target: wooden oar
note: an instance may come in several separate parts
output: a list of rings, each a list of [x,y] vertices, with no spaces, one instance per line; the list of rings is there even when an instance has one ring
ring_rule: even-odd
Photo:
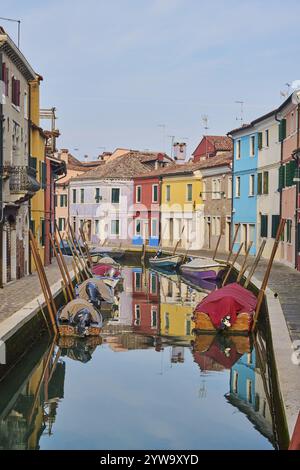
[[[238,234],[240,227],[241,224],[239,222],[236,227],[235,234],[232,242],[230,246],[230,250],[226,261],[226,264],[228,264],[232,254],[234,247]]]
[[[236,282],[239,283],[242,278],[243,275],[246,270],[247,261],[252,245],[253,245],[253,241],[250,241],[246,250],[244,261],[242,265],[241,269]]]
[[[256,327],[261,307],[264,297],[270,274],[273,263],[277,250],[281,236],[285,226],[286,221],[285,219],[281,219],[277,232],[270,258],[268,264],[267,269],[264,276],[259,293],[252,327],[252,332]]]
[[[186,226],[183,226],[180,234],[180,238],[178,240],[176,244],[173,252],[173,256],[175,255],[179,244],[181,240],[181,237],[184,231],[185,227]]]
[[[225,286],[226,283],[228,279],[236,261],[240,253],[244,243],[242,242],[240,245],[238,250],[233,259],[232,263],[231,263],[227,272],[224,278],[222,285],[222,287]]]
[[[219,235],[215,249],[213,255],[212,259],[215,260],[219,246],[221,239],[222,235],[222,231],[220,231],[220,235]]]
[[[51,236],[51,234],[49,234],[49,239],[53,249],[57,262],[59,268],[61,273],[62,279],[63,284],[66,290],[67,295],[70,301],[71,300],[74,298],[74,297],[69,284],[66,274],[60,255],[57,250],[54,242]]]
[[[253,263],[251,267],[250,271],[244,284],[244,287],[247,288],[255,271],[258,264],[262,255],[266,242],[266,240],[263,240],[260,246],[259,250]]]

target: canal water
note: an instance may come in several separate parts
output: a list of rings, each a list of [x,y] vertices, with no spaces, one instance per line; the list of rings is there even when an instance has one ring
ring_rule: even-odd
[[[58,345],[40,340],[0,383],[0,449],[273,449],[279,447],[278,426],[274,404],[270,397],[274,396],[266,353],[268,349],[266,336],[261,332],[254,345],[251,338],[235,336],[229,337],[206,335],[195,336],[193,332],[192,312],[197,303],[207,294],[209,286],[196,287],[188,284],[177,275],[166,276],[138,267],[123,267],[124,280],[119,288],[117,304],[114,309],[104,311],[105,322],[101,339],[90,338],[86,341],[60,338]]]

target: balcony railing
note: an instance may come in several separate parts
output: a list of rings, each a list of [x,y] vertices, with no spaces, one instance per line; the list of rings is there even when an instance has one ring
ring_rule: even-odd
[[[11,193],[14,194],[27,193],[32,194],[40,189],[40,185],[36,178],[36,170],[33,168],[25,166],[5,166],[2,170],[2,174],[8,175],[9,179],[9,188]]]

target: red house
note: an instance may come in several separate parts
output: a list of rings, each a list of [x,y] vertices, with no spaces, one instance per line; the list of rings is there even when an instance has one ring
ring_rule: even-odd
[[[220,153],[231,152],[233,151],[233,146],[232,139],[227,136],[203,136],[201,141],[195,150],[192,155],[193,157],[193,161],[197,162],[219,155]]]
[[[141,245],[144,243],[150,246],[159,246],[160,230],[160,208],[161,186],[159,175],[153,175],[149,174],[145,174],[134,178],[134,206],[135,212],[134,231],[132,239],[132,243],[135,245]]]

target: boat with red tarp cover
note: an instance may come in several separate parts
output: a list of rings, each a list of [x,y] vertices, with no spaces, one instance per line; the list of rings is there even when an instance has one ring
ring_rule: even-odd
[[[238,333],[248,332],[251,330],[253,318],[257,302],[257,298],[253,293],[236,283],[232,283],[217,290],[211,293],[196,306],[193,319],[195,323],[195,329],[203,331],[213,331],[230,329],[230,331]]]

